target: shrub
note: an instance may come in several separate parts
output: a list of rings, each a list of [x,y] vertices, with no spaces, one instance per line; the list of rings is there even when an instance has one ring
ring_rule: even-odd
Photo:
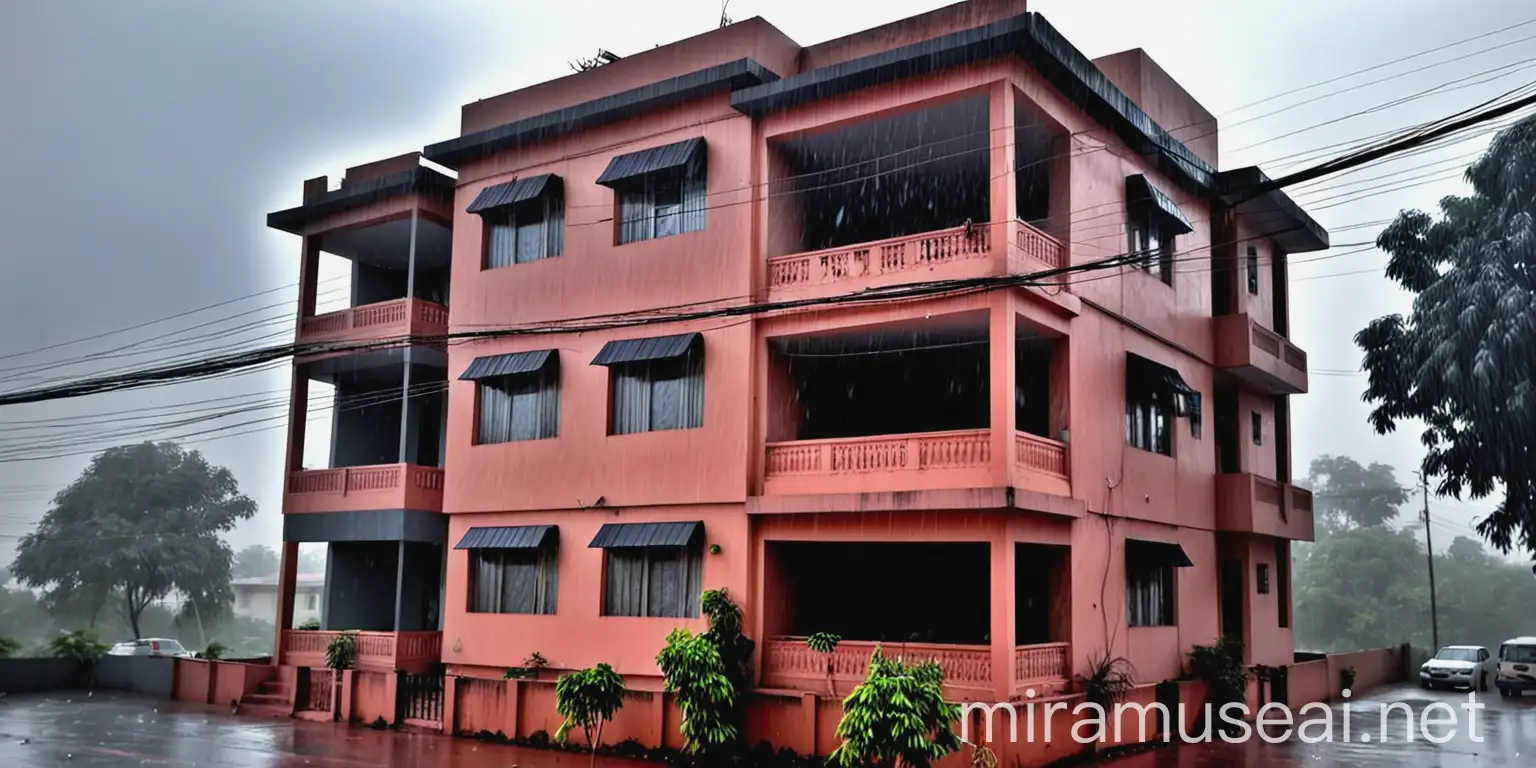
[[[1346,690],[1354,688],[1356,677],[1356,671],[1353,666],[1340,669],[1341,688]]]
[[[727,668],[717,647],[707,635],[695,636],[686,629],[678,628],[669,633],[665,646],[656,658],[665,680],[665,690],[675,695],[682,718],[680,730],[685,740],[684,752],[697,754],[716,751],[733,743],[739,738],[739,729],[733,720],[736,690],[727,674]]]
[[[6,637],[0,636],[0,658],[9,658],[19,654],[22,648],[21,644],[13,639]]]
[[[72,658],[83,663],[93,663],[110,648],[105,644],[100,642],[98,634],[95,629],[83,629],[75,631],[63,633],[49,642],[48,649],[53,656]]]
[[[344,670],[353,668],[357,660],[356,633],[349,631],[340,633],[331,639],[326,648],[326,666],[333,670]]]
[[[1107,710],[1121,701],[1134,685],[1134,678],[1129,661],[1121,657],[1110,657],[1107,652],[1088,658],[1090,673],[1078,679],[1087,701]]]
[[[509,668],[504,674],[503,679],[537,679],[541,671],[549,666],[548,661],[538,652],[534,652],[524,659],[522,666]]]
[[[300,623],[296,628],[297,630],[304,631],[318,631],[321,629],[320,622],[314,618]]]
[[[209,643],[201,655],[201,658],[212,660],[219,660],[229,653],[229,648],[218,641],[214,641]]]
[[[878,645],[871,657],[867,678],[844,700],[844,713],[835,733],[843,742],[827,759],[830,764],[853,767],[871,765],[923,768],[959,749],[959,740],[950,728],[960,715],[958,706],[944,702],[942,688],[944,674],[940,666],[932,661],[908,666],[897,659],[888,659]]]
[[[1209,712],[1218,713],[1225,704],[1246,702],[1248,675],[1243,665],[1243,642],[1224,636],[1216,645],[1210,646],[1195,645],[1190,654],[1190,663],[1193,674],[1207,684]]]
[[[826,656],[825,663],[825,671],[827,678],[829,692],[833,697],[837,696],[833,672],[833,662],[832,655],[835,651],[842,638],[837,634],[822,632],[815,632],[804,641],[808,649]]]
[[[585,669],[562,676],[556,683],[556,712],[565,719],[554,736],[555,741],[562,744],[566,743],[569,731],[575,727],[582,727],[589,749],[600,743],[602,728],[623,705],[624,680],[605,662],[593,668]]]

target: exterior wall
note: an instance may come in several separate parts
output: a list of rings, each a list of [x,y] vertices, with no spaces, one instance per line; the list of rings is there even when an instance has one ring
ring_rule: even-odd
[[[910,17],[807,47],[800,53],[801,71],[809,71],[841,62],[924,41],[954,32],[978,27],[1025,13],[1027,9],[1026,0],[975,0],[949,5],[930,12]]]
[[[450,541],[458,541],[471,526],[556,524],[560,528],[557,611],[554,615],[481,614],[468,612],[469,580],[469,553],[465,550],[448,550],[443,660],[452,673],[499,676],[506,667],[519,665],[531,653],[540,652],[555,670],[583,669],[602,662],[611,664],[634,687],[660,687],[654,658],[671,629],[682,626],[697,632],[707,628],[704,619],[619,617],[602,617],[604,550],[586,546],[603,523],[704,521],[704,589],[727,588],[740,604],[748,599],[748,547],[747,520],[741,505],[696,505],[687,506],[455,515],[450,519]],[[720,545],[720,555],[708,554],[709,545]]]
[[[1109,79],[1161,126],[1213,167],[1219,167],[1217,120],[1143,50],[1137,48],[1092,60]]]

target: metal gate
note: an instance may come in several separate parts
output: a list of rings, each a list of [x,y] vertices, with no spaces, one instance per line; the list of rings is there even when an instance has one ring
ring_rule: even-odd
[[[301,711],[322,712],[334,712],[335,671],[327,668],[319,668],[299,667],[297,694],[295,698],[296,708]]]
[[[397,700],[398,706],[397,721],[402,722],[412,720],[441,723],[443,714],[444,688],[445,677],[441,670],[424,674],[399,673],[398,692]]]

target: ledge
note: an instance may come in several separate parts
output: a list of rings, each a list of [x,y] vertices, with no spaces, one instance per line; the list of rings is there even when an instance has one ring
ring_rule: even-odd
[[[916,510],[982,510],[986,509],[1030,511],[1076,518],[1084,516],[1086,508],[1082,500],[1011,487],[901,491],[761,496],[749,497],[745,503],[748,515],[884,512]]]

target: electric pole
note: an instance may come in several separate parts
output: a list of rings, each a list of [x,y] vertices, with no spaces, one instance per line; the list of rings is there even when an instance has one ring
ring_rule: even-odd
[[[1420,470],[1421,494],[1423,498],[1423,516],[1426,533],[1426,546],[1430,591],[1430,605],[1431,611],[1433,652],[1438,652],[1440,648],[1439,640],[1436,589],[1433,560],[1432,531],[1428,494],[1427,477]]]

